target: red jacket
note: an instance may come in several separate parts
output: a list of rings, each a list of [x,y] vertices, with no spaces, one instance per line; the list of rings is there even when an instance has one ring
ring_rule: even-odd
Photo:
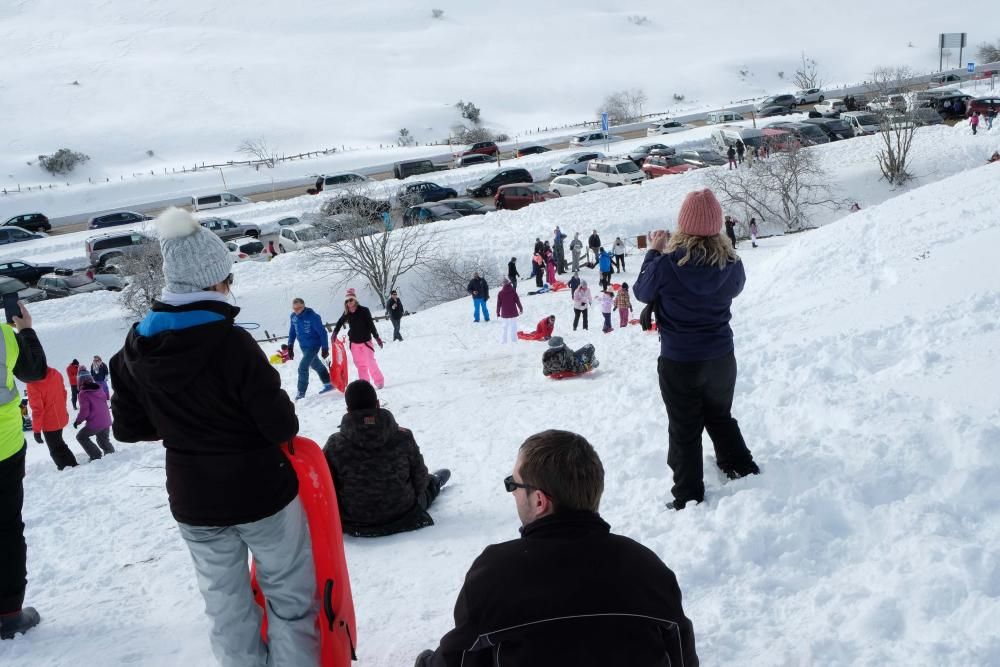
[[[77,378],[79,367],[79,365],[70,364],[66,369],[67,378],[69,382],[70,386],[77,386]]]
[[[28,402],[32,418],[32,431],[36,433],[62,430],[69,423],[69,418],[66,405],[67,401],[67,392],[61,375],[56,369],[48,368],[46,375],[41,381],[27,383]]]
[[[554,330],[554,322],[549,321],[548,317],[541,320],[536,327],[535,334],[540,336],[544,339],[551,338]]]

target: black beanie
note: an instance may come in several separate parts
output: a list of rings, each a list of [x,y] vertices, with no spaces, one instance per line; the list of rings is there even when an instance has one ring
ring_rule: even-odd
[[[378,408],[378,402],[375,388],[367,380],[356,380],[348,384],[345,393],[345,399],[348,412]]]

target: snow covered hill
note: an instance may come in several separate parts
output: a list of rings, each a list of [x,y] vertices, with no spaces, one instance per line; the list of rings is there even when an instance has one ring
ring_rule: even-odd
[[[996,379],[1000,366],[1000,266],[997,261],[1000,165],[989,164],[900,194],[812,232],[762,240],[760,249],[740,248],[747,268],[748,288],[733,306],[739,374],[735,413],[764,474],[725,485],[709,471],[707,502],[675,514],[663,509],[670,485],[666,459],[666,421],[656,382],[657,339],[634,327],[609,334],[569,330],[570,304],[566,293],[525,297],[524,330],[551,312],[571,346],[594,343],[602,366],[586,378],[553,383],[540,375],[541,343],[500,347],[498,323],[472,325],[468,300],[445,304],[403,320],[404,343],[388,344],[379,359],[388,381],[382,396],[401,424],[412,429],[430,467],[452,467],[453,479],[433,509],[436,527],[389,538],[346,543],[358,613],[360,666],[404,666],[449,628],[451,609],[466,568],[486,544],[517,537],[517,515],[501,484],[524,437],[547,427],[583,432],[601,454],[608,474],[602,512],[615,529],[652,547],[677,573],[705,665],[994,665],[1000,663],[995,620],[1000,610],[1000,508]],[[123,445],[114,457],[57,474],[43,447],[30,444],[25,507],[30,568],[28,598],[43,614],[43,624],[21,639],[0,644],[0,664],[48,667],[107,664],[211,666],[206,626],[188,555],[169,515],[163,484],[163,449],[157,445]],[[107,294],[41,304],[35,310],[39,334],[57,368],[96,351],[108,355],[120,345],[126,325]],[[310,284],[305,258],[289,255],[269,264],[240,266],[236,284],[247,321],[282,322],[290,297],[302,293],[329,318],[336,307],[324,288]],[[571,218],[587,232],[586,196],[480,221],[440,226],[458,248],[467,241],[503,252]],[[599,229],[643,230],[657,221],[670,225],[681,193],[702,183],[694,174],[609,193],[607,208],[589,209]],[[297,405],[303,434],[323,442],[338,424],[344,406],[338,395],[309,397]],[[957,138],[947,155],[978,154]],[[294,382],[294,364],[280,369],[286,387]],[[626,280],[634,279],[640,257],[631,255]],[[843,178],[862,167],[846,163]]]
[[[909,65],[924,73],[938,68],[937,37],[942,30],[969,29],[970,45],[995,37],[996,15],[987,10],[968,26],[955,26],[954,8],[938,3],[889,0],[856,8],[785,0],[754,6],[731,0],[682,7],[656,0],[638,0],[612,5],[597,0],[485,3],[442,0],[432,5],[392,0],[356,4],[249,0],[236,4],[214,0],[194,4],[180,0],[140,3],[123,0],[24,0],[0,5],[0,94],[8,103],[0,105],[0,185],[37,184],[51,180],[34,162],[64,146],[89,154],[92,160],[73,174],[73,181],[239,158],[235,151],[241,141],[263,136],[280,153],[292,154],[331,147],[394,144],[399,128],[407,127],[419,142],[440,140],[458,119],[453,105],[460,99],[477,103],[487,126],[514,136],[535,128],[594,119],[599,103],[611,91],[640,87],[648,94],[645,112],[699,108],[793,89],[790,80],[803,52],[818,61],[825,79],[834,84],[861,82],[876,65]],[[432,6],[444,11],[440,19],[432,18]]]

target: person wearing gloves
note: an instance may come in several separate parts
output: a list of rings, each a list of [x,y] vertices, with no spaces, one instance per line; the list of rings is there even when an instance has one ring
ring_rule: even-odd
[[[380,337],[369,309],[358,303],[355,290],[349,287],[345,296],[345,308],[344,312],[335,325],[332,338],[336,338],[344,325],[348,325],[348,335],[351,354],[357,370],[359,379],[370,381],[378,389],[382,389],[384,385],[384,378],[375,358],[373,339],[382,349],[383,343]]]
[[[660,343],[658,365],[659,385],[668,416],[668,464],[673,472],[673,501],[668,508],[681,510],[690,502],[704,501],[702,433],[706,429],[713,443],[718,467],[732,480],[760,472],[731,413],[737,373],[733,331],[730,325],[732,300],[742,292],[746,279],[742,262],[725,234],[722,207],[710,188],[688,193],[678,215],[678,231],[668,241],[666,231],[650,231],[650,246],[633,289],[638,300],[655,306]]]
[[[310,367],[317,373],[322,384],[320,395],[333,390],[327,365],[317,357],[321,354],[324,360],[329,357],[329,343],[321,317],[314,311],[306,306],[303,299],[297,297],[292,300],[292,309],[288,339],[289,360],[294,359],[294,344],[298,340],[302,355],[298,368],[298,375],[296,400],[304,398],[308,387]]]
[[[77,378],[80,385],[79,410],[73,424],[75,430],[83,423],[85,427],[78,431],[76,439],[92,461],[102,458],[102,454],[110,454],[116,451],[111,442],[109,436],[112,423],[112,418],[104,392],[82,368]],[[91,436],[96,436],[97,445],[91,440]]]
[[[607,333],[614,331],[611,322],[611,317],[614,307],[614,297],[612,293],[609,289],[605,289],[598,298],[603,316],[603,323],[602,332]]]
[[[69,424],[69,416],[66,408],[67,394],[60,372],[52,368],[47,368],[45,377],[38,381],[27,383],[27,396],[32,419],[32,428],[35,441],[40,444],[44,442],[48,448],[51,459],[59,471],[67,467],[77,466],[77,460],[63,439],[63,429]],[[79,371],[86,373],[85,369]]]
[[[170,207],[155,220],[163,261],[164,291],[145,318],[130,329],[122,349],[111,358],[113,433],[118,442],[162,441],[166,450],[165,469],[169,505],[191,557],[210,626],[210,640],[216,660],[224,667],[264,667],[268,665],[319,665],[320,655],[317,590],[308,523],[299,495],[298,477],[280,446],[296,436],[299,426],[292,402],[281,387],[281,378],[250,333],[234,323],[240,309],[231,304],[233,256],[222,241],[188,212]],[[258,582],[268,604],[266,637],[261,637],[262,611],[251,596],[248,551],[253,553]]]
[[[632,307],[629,294],[629,287],[627,283],[623,282],[619,291],[614,300],[614,308],[619,312],[620,322],[620,328],[624,328],[628,325],[629,319],[629,315],[633,308]]]
[[[78,386],[77,377],[81,365],[77,359],[73,359],[66,369],[66,374],[71,390],[71,399],[73,410],[77,409]]]
[[[573,324],[573,330],[576,331],[581,317],[582,316],[584,330],[588,330],[588,312],[593,300],[586,281],[581,279],[579,286],[573,292],[574,319]]]
[[[569,349],[562,338],[558,336],[554,336],[549,339],[547,348],[542,357],[543,376],[570,374],[581,374],[598,367],[599,363],[595,356],[595,349],[592,343],[584,346],[575,351]]]
[[[576,232],[573,239],[570,244],[570,248],[572,257],[572,271],[575,275],[579,270],[581,252],[583,249],[583,243],[579,237],[579,232]]]
[[[576,289],[580,286],[581,282],[578,273],[574,273],[568,282],[567,285],[572,300],[575,294]]]
[[[620,237],[616,237],[612,249],[615,268],[615,272],[625,272],[625,260],[626,248],[624,242]]]
[[[501,343],[517,342],[517,317],[524,312],[518,295],[509,280],[504,277],[501,289],[497,297],[496,310],[502,322],[502,336]]]
[[[486,322],[490,321],[490,316],[488,308],[489,290],[487,282],[482,278],[478,272],[474,272],[473,277],[470,281],[467,287],[467,293],[473,298],[474,304],[474,322],[480,322],[480,312],[481,310]]]
[[[403,342],[403,339],[400,333],[400,323],[405,311],[405,310],[396,290],[394,289],[390,292],[390,297],[386,304],[387,315],[393,327],[393,341]]]

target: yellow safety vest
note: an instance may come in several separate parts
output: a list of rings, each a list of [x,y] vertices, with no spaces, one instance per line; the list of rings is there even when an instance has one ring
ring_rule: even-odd
[[[3,384],[0,388],[0,461],[8,459],[20,450],[24,443],[20,405],[21,397],[16,387],[13,371],[19,355],[19,346],[13,328],[5,323],[0,323],[0,365],[2,369]]]

